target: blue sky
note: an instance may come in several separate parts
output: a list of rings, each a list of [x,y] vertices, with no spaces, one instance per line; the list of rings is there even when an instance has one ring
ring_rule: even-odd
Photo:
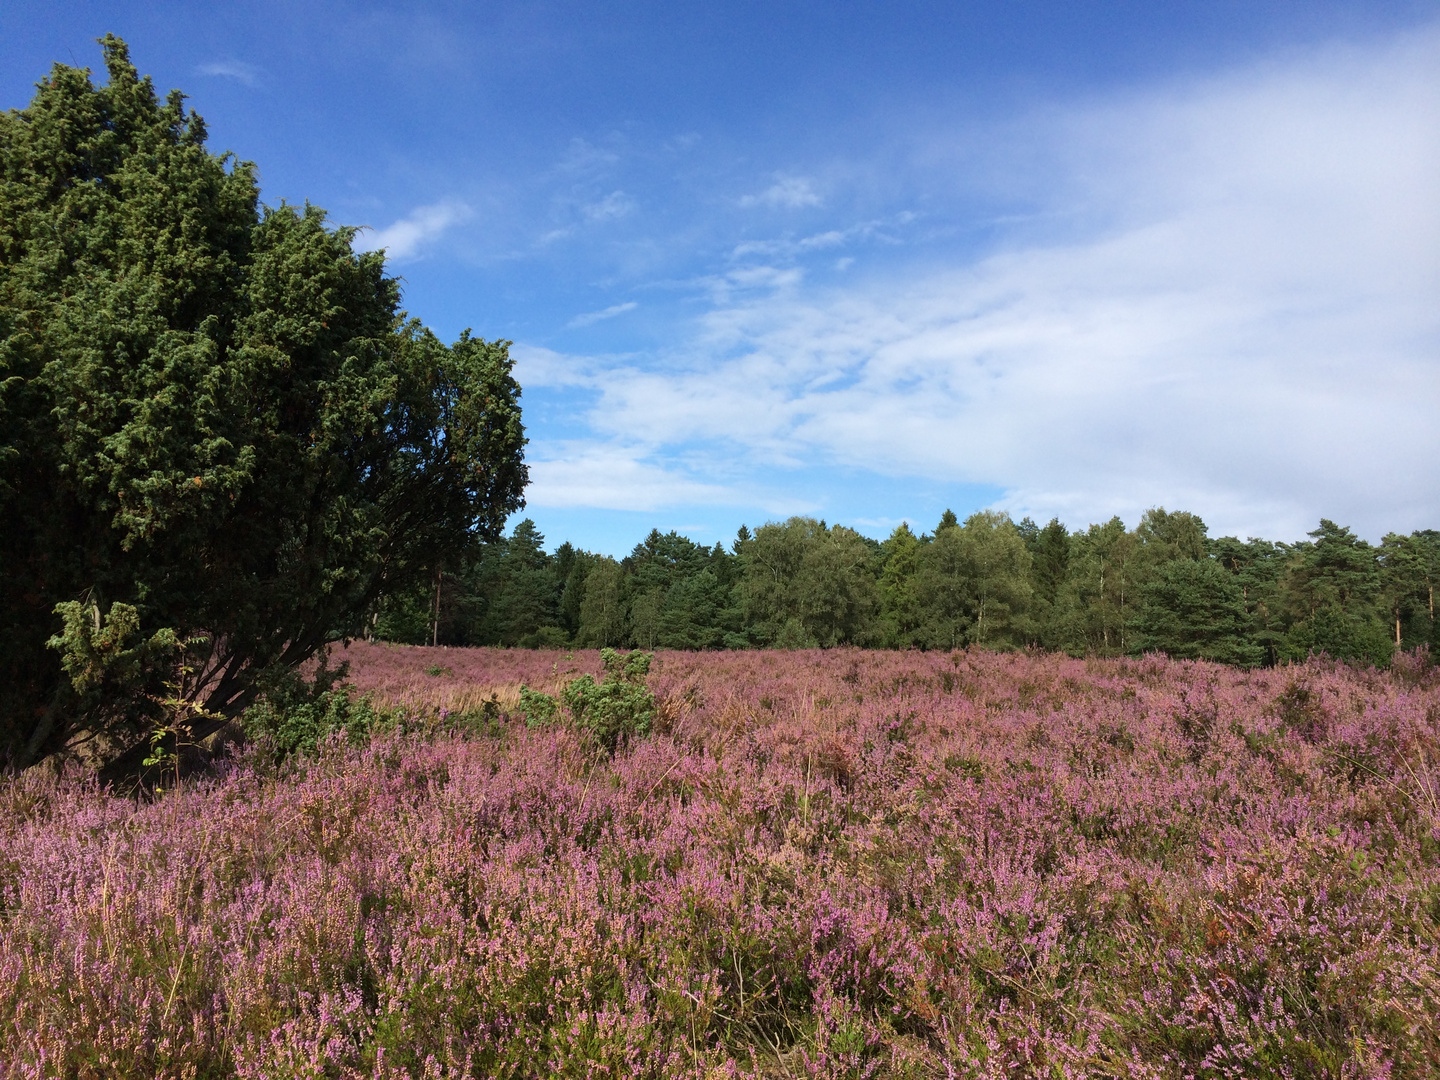
[[[116,31],[161,89],[182,88],[210,125],[212,147],[258,162],[266,202],[311,200],[388,252],[411,312],[450,338],[464,328],[514,341],[531,444],[527,511],[550,539],[621,554],[654,525],[710,544],[766,520],[806,512],[883,537],[902,519],[929,528],[948,505],[962,515],[986,505],[1080,527],[1118,513],[1131,525],[1147,506],[1193,509],[1218,533],[1297,539],[1325,515],[1370,536],[1440,525],[1440,2],[899,3],[38,4],[0,6],[0,107],[22,107],[52,61],[99,67],[97,35]]]

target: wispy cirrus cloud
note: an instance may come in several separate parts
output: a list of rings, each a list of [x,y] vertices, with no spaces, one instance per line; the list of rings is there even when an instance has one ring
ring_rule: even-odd
[[[823,199],[811,180],[804,177],[777,174],[774,183],[762,192],[743,196],[739,200],[739,205],[746,208],[762,206],[774,208],[793,209],[822,206]]]
[[[587,326],[622,315],[636,309],[639,305],[637,301],[629,301],[610,306],[601,310],[577,315],[566,325],[570,328],[578,328]]]
[[[901,229],[915,221],[917,215],[909,211],[903,211],[888,218],[865,221],[842,228],[827,229],[795,239],[790,237],[744,241],[731,250],[731,259],[740,260],[755,256],[770,258],[796,258],[812,253],[868,241],[895,244],[901,242],[895,234]]]
[[[625,217],[633,211],[635,204],[623,191],[616,190],[597,200],[586,204],[581,208],[584,215],[590,222],[600,222]]]
[[[456,201],[445,201],[420,207],[391,225],[377,230],[367,229],[357,235],[355,243],[356,250],[372,251],[384,249],[389,259],[402,260],[415,258],[432,242],[442,236],[453,227],[473,218],[473,211],[466,204]]]
[[[261,69],[251,64],[234,60],[221,60],[201,64],[196,67],[196,73],[203,76],[229,78],[251,87],[256,85],[262,74]]]

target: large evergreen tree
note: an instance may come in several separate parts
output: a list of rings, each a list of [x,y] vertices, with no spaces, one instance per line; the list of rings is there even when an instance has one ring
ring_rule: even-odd
[[[881,602],[880,625],[875,636],[882,643],[894,648],[915,644],[923,621],[923,606],[918,577],[923,544],[906,523],[901,523],[881,545],[882,569],[879,580]]]
[[[1247,615],[1249,640],[1260,650],[1261,662],[1273,665],[1278,661],[1284,643],[1283,620],[1278,603],[1278,584],[1284,573],[1288,554],[1284,545],[1253,537],[1243,542],[1234,536],[1210,540],[1207,545],[1209,553],[1240,587],[1242,604]]]
[[[1312,541],[1294,546],[1286,573],[1279,584],[1279,601],[1286,623],[1282,658],[1299,660],[1318,650],[1338,658],[1385,664],[1394,650],[1387,624],[1381,566],[1376,550],[1349,529],[1323,518],[1318,528],[1308,534]]]
[[[1120,655],[1128,651],[1127,630],[1135,609],[1135,565],[1139,541],[1134,533],[1126,530],[1118,515],[1103,524],[1092,524],[1085,532],[1072,534],[1071,542],[1070,573],[1061,599],[1063,630],[1060,638],[1064,648],[1072,652],[1108,656]]]
[[[1056,517],[1042,528],[1036,527],[1029,531],[1022,529],[1031,557],[1032,606],[1031,631],[1034,641],[1042,647],[1051,649],[1060,648],[1064,637],[1062,591],[1070,575],[1071,542],[1069,532]]]
[[[952,514],[942,519],[931,542],[921,549],[917,583],[924,620],[917,641],[930,647],[953,648],[967,643],[988,647],[1010,647],[1026,643],[1028,632],[1027,614],[1033,589],[1030,582],[1031,558],[1022,533],[1005,513],[981,510],[959,525]]]
[[[1387,618],[1393,620],[1396,648],[1431,647],[1440,643],[1436,636],[1435,599],[1436,584],[1440,582],[1440,531],[1422,530],[1410,535],[1388,534],[1383,539],[1379,554],[1382,565],[1382,582]]]
[[[1214,560],[1181,558],[1166,562],[1140,589],[1140,605],[1132,646],[1136,652],[1159,651],[1178,659],[1203,659],[1250,666],[1261,662],[1265,652],[1248,637],[1249,626],[1240,583]]]
[[[298,666],[337,637],[361,632],[380,595],[404,590],[500,527],[520,502],[525,479],[518,395],[505,345],[464,336],[450,348],[399,311],[399,284],[385,275],[383,255],[352,252],[352,230],[331,227],[315,207],[261,209],[252,166],[206,152],[206,126],[175,91],[163,103],[131,64],[124,43],[108,36],[102,43],[109,83],[96,88],[87,71],[56,65],[28,108],[0,116],[0,639],[0,753],[24,763],[89,728],[124,746],[153,721],[156,700],[184,698],[206,714],[230,715],[250,701],[261,673]]]
[[[487,560],[486,571],[487,606],[481,625],[473,636],[478,643],[512,646],[539,644],[541,630],[546,628],[545,644],[562,644],[565,634],[557,627],[563,583],[558,576],[552,558],[544,550],[544,538],[533,521],[527,518],[514,527],[511,537],[498,547],[498,556]]]

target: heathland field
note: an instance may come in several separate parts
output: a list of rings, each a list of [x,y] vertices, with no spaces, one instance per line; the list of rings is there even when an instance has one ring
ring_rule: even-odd
[[[1440,1047],[1440,685],[1420,667],[1381,673],[1325,663],[1246,671],[1204,663],[985,653],[820,651],[657,654],[644,689],[632,678],[625,701],[645,714],[612,753],[562,693],[573,678],[600,674],[599,654],[353,645],[347,652],[356,694],[371,693],[378,721],[283,756],[271,738],[253,739],[210,775],[140,797],[110,793],[82,774],[33,771],[0,782],[0,1074],[19,1077],[906,1076],[1433,1077]],[[551,722],[526,725],[544,712],[538,690],[559,700]]]

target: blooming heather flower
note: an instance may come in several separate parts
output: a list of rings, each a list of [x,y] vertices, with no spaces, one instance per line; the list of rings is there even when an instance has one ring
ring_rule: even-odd
[[[1440,1056],[1440,689],[1334,665],[1247,671],[1160,659],[1090,661],[1051,656],[838,651],[659,654],[649,680],[658,700],[656,732],[606,759],[564,726],[529,729],[517,717],[467,737],[380,736],[361,748],[334,740],[312,759],[284,763],[242,752],[216,774],[145,801],[111,794],[77,772],[0,780],[0,1075],[57,1076],[1062,1076],[1196,1077],[1430,1075]],[[348,651],[357,690],[416,713],[465,712],[492,698],[510,711],[522,683],[552,693],[577,674],[598,672],[598,654],[354,646]]]

